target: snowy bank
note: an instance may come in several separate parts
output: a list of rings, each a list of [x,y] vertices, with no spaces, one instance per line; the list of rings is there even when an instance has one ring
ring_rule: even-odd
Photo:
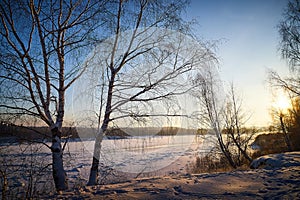
[[[256,159],[251,163],[250,168],[253,169],[273,169],[285,167],[300,166],[300,152],[286,152],[288,153],[274,154],[273,154],[262,156]]]
[[[237,171],[221,173],[184,175],[178,176],[167,176],[144,178],[135,179],[121,183],[93,186],[84,186],[75,190],[49,196],[45,196],[45,198],[62,199],[165,199],[254,199],[300,199],[300,161],[300,152],[289,152],[291,153],[277,154],[262,157],[255,160],[252,165],[257,167],[268,166],[269,170],[263,169],[257,169],[245,171]]]

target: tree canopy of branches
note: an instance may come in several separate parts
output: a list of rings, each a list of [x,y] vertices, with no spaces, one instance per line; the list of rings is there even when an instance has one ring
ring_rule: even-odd
[[[227,96],[224,91],[221,80],[219,80],[217,71],[215,71],[211,68],[197,75],[194,81],[195,83],[195,88],[193,91],[194,96],[198,99],[200,110],[196,115],[202,124],[206,124],[207,128],[212,130],[216,137],[219,145],[219,148],[227,160],[231,167],[235,168],[242,164],[242,159],[246,159],[250,163],[252,160],[247,149],[250,141],[253,136],[254,132],[246,132],[245,123],[247,120],[246,116],[243,112],[241,99],[238,98],[232,84],[230,90]]]
[[[191,88],[191,75],[196,74],[196,70],[215,61],[215,56],[206,44],[197,42],[190,32],[190,25],[181,19],[181,13],[187,5],[187,1],[149,1],[145,0],[135,1],[124,1],[120,0],[111,4],[110,21],[107,25],[107,30],[111,35],[98,46],[89,56],[86,62],[89,66],[78,84],[77,90],[81,91],[74,101],[89,102],[84,104],[91,107],[86,107],[79,103],[81,111],[80,122],[90,123],[91,126],[98,127],[96,137],[90,176],[88,184],[93,185],[97,183],[98,177],[98,170],[100,159],[101,143],[109,125],[113,123],[117,125],[125,122],[135,124],[147,123],[151,117],[182,117],[181,109],[177,103],[177,97],[188,92]]]
[[[282,89],[287,92],[293,97],[300,95],[299,69],[300,59],[300,0],[292,0],[289,1],[285,10],[283,14],[283,20],[279,24],[278,29],[279,27],[280,41],[280,49],[282,57],[287,60],[291,70],[292,70],[293,74],[287,77],[283,77],[275,71],[271,70],[268,73],[271,86]]]
[[[83,72],[84,68],[80,67],[83,55],[87,54],[87,48],[92,46],[91,40],[89,40],[97,37],[97,29],[100,28],[103,21],[99,16],[106,1],[84,1],[78,0],[65,1],[61,0],[55,1],[36,1],[32,0],[28,1],[3,0],[0,4],[0,39],[1,43],[0,52],[0,78],[1,96],[0,109],[1,115],[13,116],[17,117],[24,116],[29,116],[40,120],[50,127],[52,134],[52,145],[48,147],[52,150],[53,164],[53,176],[55,184],[57,190],[63,190],[67,188],[66,177],[64,170],[62,157],[61,130],[64,121],[65,105],[65,96],[66,92],[74,82]]]
[[[282,57],[287,60],[291,70],[293,73],[287,77],[283,77],[275,71],[271,70],[268,72],[270,84],[271,86],[276,88],[280,88],[289,93],[289,96],[293,98],[300,95],[299,69],[300,59],[300,0],[293,0],[289,1],[285,10],[283,14],[283,20],[279,24],[278,29],[279,27],[280,41],[280,49]]]
[[[241,98],[237,95],[233,84],[231,84],[229,92],[228,92],[226,104],[223,113],[224,124],[224,128],[223,132],[227,135],[229,145],[233,146],[232,151],[235,151],[236,165],[239,166],[243,164],[243,158],[249,162],[253,161],[249,154],[248,149],[250,141],[254,135],[255,131],[245,127],[245,124],[250,117],[243,111],[242,102]]]
[[[200,74],[196,77],[195,82],[198,87],[195,87],[194,95],[198,98],[199,102],[200,111],[199,116],[199,120],[201,120],[201,123],[205,123],[208,127],[212,129],[217,138],[218,143],[221,151],[228,161],[230,165],[234,168],[236,168],[236,165],[233,159],[232,154],[227,146],[222,135],[223,122],[222,117],[223,104],[225,99],[224,94],[220,85],[220,80],[218,79],[218,75],[215,71],[211,70],[207,70],[207,72]]]
[[[299,75],[300,57],[300,0],[290,0],[288,3],[286,8],[283,13],[283,20],[279,24],[280,43],[280,49],[282,57],[288,62],[292,74],[286,77],[283,77],[275,71],[271,70],[268,73],[269,77],[268,77],[271,87],[282,90],[287,94],[291,101],[291,108],[288,112],[283,115],[281,111],[279,112],[275,110],[272,114],[275,120],[276,121],[280,121],[282,131],[284,132],[286,142],[289,150],[291,149],[290,142],[288,138],[287,130],[290,131],[295,132],[295,127],[299,127],[298,112],[298,101],[300,93],[300,79]]]
[[[279,31],[281,39],[280,45],[281,51],[283,58],[287,59],[291,68],[293,69],[297,69],[300,65],[300,1],[298,0],[291,0],[293,1],[289,1],[286,9],[283,14],[284,19],[280,22],[279,27]]]

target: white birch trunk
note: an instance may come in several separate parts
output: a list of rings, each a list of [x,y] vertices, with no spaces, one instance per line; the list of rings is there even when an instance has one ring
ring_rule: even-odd
[[[101,129],[100,129],[97,134],[94,146],[93,159],[92,165],[90,173],[89,180],[87,185],[93,185],[97,184],[98,176],[98,171],[100,159],[101,148],[102,146],[102,142],[104,135],[104,131]]]
[[[63,153],[62,149],[60,131],[56,128],[55,128],[51,130],[52,132],[52,144],[51,148],[52,154],[52,162],[53,177],[56,189],[58,192],[61,191],[65,190],[68,188],[67,183],[67,177],[64,169],[63,162]]]

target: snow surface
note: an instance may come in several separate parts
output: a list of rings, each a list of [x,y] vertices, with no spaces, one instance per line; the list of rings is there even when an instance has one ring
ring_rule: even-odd
[[[270,169],[295,166],[300,166],[300,152],[286,152],[288,153],[280,154],[273,154],[262,156],[256,159],[251,163],[250,168],[255,169],[262,168],[266,169]]]
[[[195,160],[195,155],[204,156],[216,145],[216,140],[214,136],[209,135],[198,137],[190,135],[181,135],[179,136],[162,136],[140,137],[132,137],[127,139],[107,140],[103,140],[100,162],[100,183],[106,183],[117,182],[133,178],[137,176],[143,176],[164,175],[181,173],[185,173],[186,164]],[[53,191],[54,186],[52,178],[52,169],[51,165],[52,159],[52,155],[50,150],[46,145],[34,143],[36,144],[17,144],[0,146],[0,162],[3,164],[0,169],[5,172],[8,179],[8,183],[11,193],[21,196],[29,187],[34,186],[33,191],[43,193]],[[79,185],[85,185],[87,181],[92,160],[92,155],[94,144],[94,140],[87,140],[83,141],[75,140],[67,142],[64,152],[64,163],[70,189]],[[47,146],[52,146],[49,142]]]

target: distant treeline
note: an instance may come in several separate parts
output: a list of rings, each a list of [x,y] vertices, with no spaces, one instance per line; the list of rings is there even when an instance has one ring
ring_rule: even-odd
[[[21,126],[13,124],[7,124],[2,122],[1,124],[0,122],[0,139],[2,139],[2,141],[6,139],[14,139],[18,141],[26,141],[45,140],[51,140],[51,132],[49,128],[50,127],[39,127]],[[75,127],[64,127],[62,130],[62,137],[78,138],[78,135]]]
[[[208,132],[203,130],[187,129],[175,127],[165,127],[161,128],[151,127],[136,127],[134,128],[112,128],[108,129],[106,133],[106,137],[110,139],[117,139],[126,138],[132,136],[147,136],[149,135],[156,136],[154,135],[161,136],[190,135],[199,133],[199,132],[203,133]],[[0,143],[9,139],[19,142],[28,141],[44,140],[49,141],[51,140],[51,130],[47,127],[36,127],[22,126],[18,126],[14,124],[9,124],[0,122]],[[62,130],[62,138],[80,138],[82,139],[95,138],[96,134],[96,129],[91,128],[73,127],[64,127]]]
[[[26,141],[43,140],[51,140],[51,131],[49,127],[38,127],[22,126],[18,126],[13,124],[9,124],[1,123],[0,126],[0,138],[4,139],[5,138],[14,138],[18,140],[19,141]],[[95,129],[91,128],[85,128],[67,127],[63,127],[62,130],[62,138],[70,138],[74,139],[79,138],[95,138],[96,134],[96,133]],[[123,138],[129,136],[128,134],[127,134],[123,131],[121,129],[113,128],[114,129],[109,129],[106,134],[109,137],[116,137]]]

